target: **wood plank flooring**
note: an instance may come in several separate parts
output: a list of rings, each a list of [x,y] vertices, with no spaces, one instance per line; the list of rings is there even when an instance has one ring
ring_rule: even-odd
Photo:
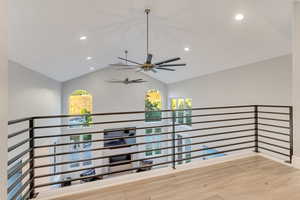
[[[300,171],[270,160],[260,156],[252,157],[236,160],[201,168],[150,179],[103,189],[97,191],[75,195],[58,199],[59,200],[148,200],[300,200]]]

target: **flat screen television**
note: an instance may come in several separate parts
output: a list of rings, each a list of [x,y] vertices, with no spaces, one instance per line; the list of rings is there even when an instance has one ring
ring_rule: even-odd
[[[119,139],[122,137],[131,137],[136,135],[136,133],[135,128],[125,128],[123,129],[121,128],[117,129],[114,129],[104,130],[104,139],[110,139],[106,141],[104,141],[104,147],[113,147],[121,145],[127,145],[129,146],[136,143],[136,139],[135,137],[131,138]],[[117,139],[114,139],[115,138]]]

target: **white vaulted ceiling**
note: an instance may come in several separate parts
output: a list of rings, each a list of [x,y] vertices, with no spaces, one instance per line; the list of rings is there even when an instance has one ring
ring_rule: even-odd
[[[155,74],[149,72],[150,75],[166,83],[170,83],[255,62],[291,53],[291,30],[292,0],[9,0],[9,58],[41,73],[60,81],[65,81],[90,72],[90,67],[97,69],[108,67],[108,64],[119,62],[115,57],[124,55],[123,50],[128,49],[130,59],[141,62],[145,61],[145,37],[146,31],[144,9],[148,7],[152,10],[150,20],[150,48],[155,61],[180,56],[188,65],[184,68],[180,68],[175,72],[162,72]],[[237,22],[233,17],[238,13],[242,13],[245,17],[242,22]],[[87,40],[81,41],[78,37],[87,35]],[[189,53],[184,51],[184,47],[190,47]],[[94,59],[85,60],[89,56]]]

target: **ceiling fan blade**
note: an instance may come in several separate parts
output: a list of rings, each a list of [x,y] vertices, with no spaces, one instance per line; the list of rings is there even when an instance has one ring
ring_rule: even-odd
[[[124,58],[118,57],[118,59],[126,61],[130,63],[136,64],[139,65],[143,65],[140,63],[138,63],[134,61],[129,60]]]
[[[105,82],[114,83],[124,83],[124,81],[107,81]]]
[[[164,65],[160,65],[157,67],[172,67],[181,66],[185,66],[188,64],[166,64]]]
[[[144,71],[141,67],[140,69],[135,72],[138,73]]]
[[[152,54],[148,54],[147,57],[146,63],[149,64],[153,63],[152,62],[153,55]]]
[[[138,67],[138,65],[133,65],[119,64],[111,64],[108,66],[117,67]]]
[[[155,63],[155,65],[161,65],[167,63],[173,62],[177,61],[181,59],[180,57],[176,57],[178,58],[174,58],[166,60],[161,62]]]
[[[163,68],[158,67],[157,69],[156,67],[156,69],[168,71],[177,71],[175,69]]]
[[[124,68],[115,68],[115,70],[136,70],[138,68],[126,68],[122,67]]]
[[[156,70],[152,68],[151,71],[155,73],[157,73],[157,70]]]

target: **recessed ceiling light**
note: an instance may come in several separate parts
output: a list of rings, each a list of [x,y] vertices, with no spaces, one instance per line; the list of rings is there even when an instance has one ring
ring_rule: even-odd
[[[87,38],[87,36],[82,36],[81,35],[80,40],[86,40]]]
[[[91,60],[93,58],[91,57],[87,57],[86,60]]]
[[[185,47],[184,50],[185,51],[187,52],[191,50],[190,49],[189,47]]]
[[[96,69],[94,67],[90,67],[90,70],[93,71]]]
[[[242,21],[244,19],[244,15],[240,13],[235,15],[235,20],[238,21]]]

